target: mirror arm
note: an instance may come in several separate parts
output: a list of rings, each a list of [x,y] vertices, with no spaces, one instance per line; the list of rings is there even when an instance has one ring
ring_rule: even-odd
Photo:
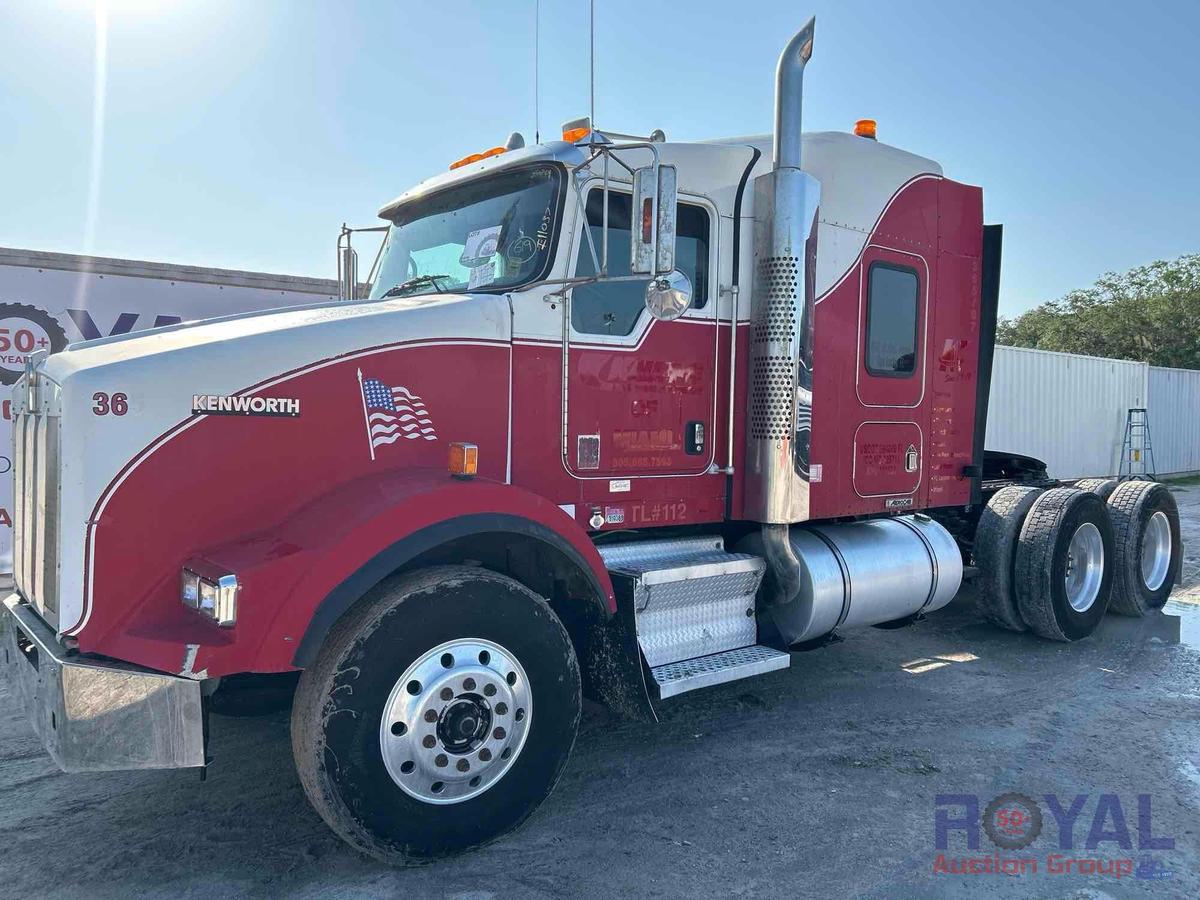
[[[593,264],[593,270],[599,275],[601,269],[594,241],[591,233],[587,215],[586,202],[582,192],[578,178],[572,178],[572,185],[577,197],[581,212],[583,232],[586,239]]]
[[[608,270],[608,236],[609,214],[609,184],[608,167],[609,153],[603,153],[603,191],[602,230],[602,249],[601,264],[599,270],[601,277],[607,276]],[[584,213],[586,219],[586,207]]]
[[[660,165],[660,152],[653,142],[634,142],[618,145],[592,145],[588,157],[573,170],[572,184],[583,212],[584,226],[594,270],[602,277],[607,278],[608,272],[609,166],[610,159],[622,167],[633,178],[635,170],[617,156],[617,151],[645,149],[651,153],[656,176]],[[601,251],[598,255],[587,218],[586,203],[579,184],[579,177],[598,158],[603,159],[602,181],[603,195]],[[652,246],[657,246],[658,225],[658,200],[656,195],[653,200],[652,221]],[[657,270],[657,253],[654,265]],[[660,271],[653,274],[665,274]]]
[[[632,177],[634,171],[633,168],[628,165],[624,162],[618,157],[612,154],[611,158],[619,165]]]

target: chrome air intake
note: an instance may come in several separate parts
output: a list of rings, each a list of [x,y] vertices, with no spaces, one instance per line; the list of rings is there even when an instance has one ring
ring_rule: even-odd
[[[804,68],[811,54],[815,20],[810,20],[789,42],[780,57],[777,72],[773,170],[754,180],[754,269],[749,356],[749,415],[745,477],[746,518],[764,523],[784,525],[809,519],[807,440],[802,442],[804,459],[797,458],[797,422],[808,423],[811,398],[811,321],[819,183],[801,170],[801,105]]]

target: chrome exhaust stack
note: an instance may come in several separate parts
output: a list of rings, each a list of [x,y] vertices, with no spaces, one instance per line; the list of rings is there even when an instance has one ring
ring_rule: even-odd
[[[804,69],[812,54],[815,25],[814,16],[793,36],[782,52],[777,65],[775,107],[775,127],[773,145],[774,170],[782,168],[801,169],[801,140],[803,79]]]
[[[767,603],[786,603],[796,595],[802,564],[787,541],[788,525],[809,519],[808,442],[797,442],[798,424],[810,422],[813,292],[820,183],[801,170],[802,76],[812,51],[815,19],[811,20],[786,44],[777,66],[773,170],[754,180],[755,259],[749,356],[749,415],[745,477],[745,517],[763,523],[763,542],[770,573]]]

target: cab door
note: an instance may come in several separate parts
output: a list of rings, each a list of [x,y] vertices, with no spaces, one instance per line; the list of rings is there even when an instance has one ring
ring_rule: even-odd
[[[566,394],[564,464],[575,477],[620,479],[705,473],[713,459],[717,333],[715,292],[716,218],[705,203],[681,200],[678,205],[676,264],[693,282],[693,307],[674,322],[657,321],[644,309],[645,280],[607,281],[577,286],[571,290]],[[630,275],[630,194],[609,188],[608,274],[612,276]],[[602,244],[603,192],[597,185],[586,194],[586,223],[599,255]],[[575,240],[575,276],[595,273],[591,251],[581,229]]]
[[[873,245],[865,250],[861,264],[855,397],[858,403],[854,437],[853,489],[862,498],[885,498],[886,509],[923,508],[921,490],[924,481],[927,449],[926,420],[926,351],[930,277],[928,261],[919,254]]]

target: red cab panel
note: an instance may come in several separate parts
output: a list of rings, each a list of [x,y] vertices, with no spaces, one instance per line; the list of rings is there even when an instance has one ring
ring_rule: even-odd
[[[923,453],[921,428],[913,422],[867,421],[858,426],[854,438],[853,488],[859,497],[892,497],[915,494],[920,484]]]

